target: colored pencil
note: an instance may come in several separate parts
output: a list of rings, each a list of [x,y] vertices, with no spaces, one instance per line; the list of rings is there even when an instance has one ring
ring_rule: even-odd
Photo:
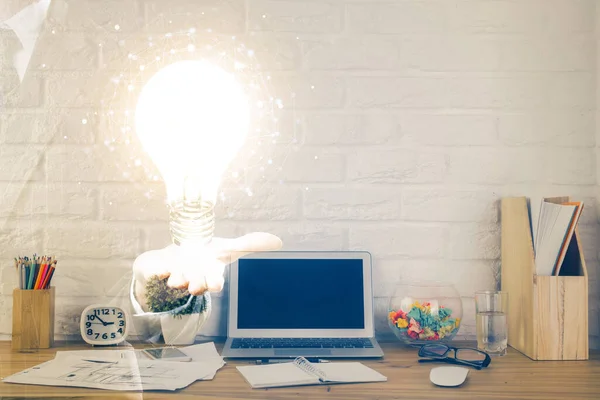
[[[50,256],[38,256],[35,253],[32,258],[26,257],[19,257],[14,259],[15,263],[15,268],[17,272],[18,278],[19,289],[24,290],[41,290],[49,288],[57,265],[57,260]]]
[[[43,287],[43,283],[49,271],[50,266],[52,265],[52,257],[48,257],[44,265],[42,272],[40,276],[40,281],[38,287],[38,289],[42,289]]]
[[[24,261],[23,265],[24,271],[24,276],[23,289],[28,289],[27,284],[28,286],[29,274],[29,267]]]
[[[34,289],[38,290],[41,283],[41,279],[44,273],[44,269],[46,268],[46,264],[45,257],[43,257],[37,274],[36,275],[34,286]]]
[[[35,282],[39,268],[38,264],[34,261],[32,261],[32,276],[30,282],[29,289],[32,290],[34,289],[35,283]]]
[[[15,266],[18,277],[19,284],[19,288],[21,288],[22,283],[21,279],[23,278],[21,277],[20,264],[16,257],[15,259]]]
[[[52,267],[51,268],[47,278],[43,288],[46,289],[48,289],[50,286],[51,280],[53,276],[56,269],[54,266]]]
[[[47,273],[41,285],[41,289],[47,289],[50,285],[50,281],[53,273],[56,268],[57,261],[55,259],[49,266]]]

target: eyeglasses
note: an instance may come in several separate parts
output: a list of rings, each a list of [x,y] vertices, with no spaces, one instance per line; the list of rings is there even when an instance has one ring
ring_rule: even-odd
[[[488,366],[491,361],[491,357],[486,353],[475,349],[467,348],[458,348],[449,346],[442,344],[427,344],[420,348],[418,353],[419,357],[427,357],[425,358],[419,359],[419,362],[444,362],[454,364],[470,366],[479,370]]]

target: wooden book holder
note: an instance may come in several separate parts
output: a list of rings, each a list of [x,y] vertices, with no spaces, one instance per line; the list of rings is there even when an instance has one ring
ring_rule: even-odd
[[[501,199],[501,280],[502,290],[507,291],[509,298],[508,321],[508,344],[533,360],[585,360],[589,359],[588,326],[588,276],[577,229],[568,248],[559,276],[537,276],[527,199],[523,197]],[[546,201],[561,203],[569,201],[568,197],[547,198]]]

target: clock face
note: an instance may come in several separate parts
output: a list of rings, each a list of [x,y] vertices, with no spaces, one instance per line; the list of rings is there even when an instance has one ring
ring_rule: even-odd
[[[96,345],[107,345],[119,343],[125,340],[128,330],[128,320],[126,312],[122,309],[118,307],[110,306],[95,305],[87,307],[83,312],[81,319],[80,327],[82,338],[88,343]]]

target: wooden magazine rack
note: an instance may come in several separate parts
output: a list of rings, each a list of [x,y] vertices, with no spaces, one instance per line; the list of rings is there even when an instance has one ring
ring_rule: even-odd
[[[502,290],[508,292],[509,299],[508,322],[508,345],[534,360],[585,360],[589,359],[588,326],[588,275],[577,229],[569,245],[559,276],[537,276],[535,262],[528,205],[526,197],[503,198],[501,202],[501,280]],[[568,197],[546,198],[546,202],[561,203],[569,201]]]

